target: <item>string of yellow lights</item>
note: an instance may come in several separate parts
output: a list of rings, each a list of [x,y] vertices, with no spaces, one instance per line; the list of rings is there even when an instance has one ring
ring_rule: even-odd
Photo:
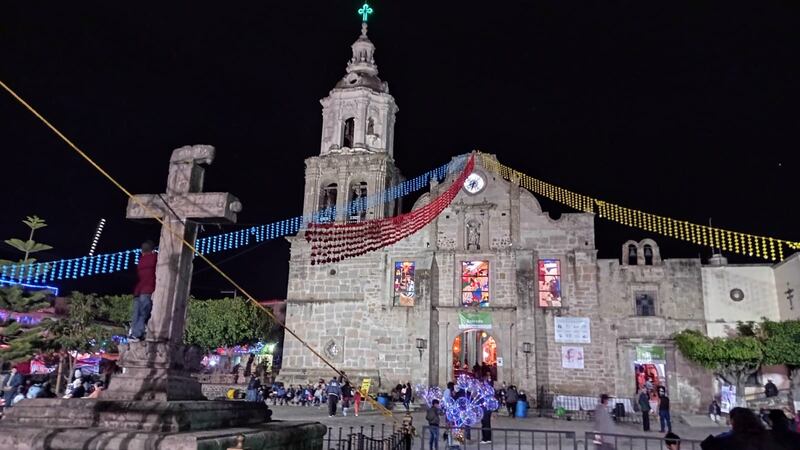
[[[621,206],[570,191],[527,175],[504,165],[488,154],[478,153],[482,166],[501,177],[516,183],[535,194],[584,212],[595,214],[602,218],[627,226],[689,242],[701,246],[717,248],[727,252],[774,261],[782,261],[789,252],[800,249],[800,243],[771,237],[747,234],[657,215]]]

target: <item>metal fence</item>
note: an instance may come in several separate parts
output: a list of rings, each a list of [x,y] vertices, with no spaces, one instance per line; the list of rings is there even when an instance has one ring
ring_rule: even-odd
[[[387,427],[383,424],[379,427],[372,426],[364,427],[354,427],[344,428],[340,427],[336,429],[329,427],[325,436],[323,448],[326,450],[410,450],[412,445],[412,437],[396,427]]]
[[[452,433],[451,429],[442,426],[438,431],[438,448],[444,450],[481,450],[519,450],[523,449],[546,450],[611,450],[662,450],[666,448],[664,437],[656,436],[617,434],[604,434],[601,439],[595,432],[581,432],[558,430],[529,430],[502,428],[492,428],[490,437],[481,435],[485,431],[477,427],[469,430],[470,439],[460,443],[445,437],[445,432]],[[430,441],[430,427],[424,426],[421,433],[414,441],[414,448],[421,450],[427,450],[431,448]],[[700,440],[680,439],[681,450],[700,450]],[[482,442],[485,437],[489,437],[490,442]]]

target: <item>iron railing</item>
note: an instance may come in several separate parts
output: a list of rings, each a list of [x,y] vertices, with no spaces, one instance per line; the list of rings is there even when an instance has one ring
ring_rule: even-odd
[[[615,433],[611,434],[604,433],[601,438],[594,432],[585,432],[583,450],[609,449],[622,450],[661,450],[666,448],[666,440],[664,437],[620,434]],[[700,450],[701,441],[699,440],[680,438],[680,450]],[[604,448],[599,442],[607,445]]]
[[[324,439],[324,444],[323,448],[327,450],[411,450],[413,436],[407,434],[402,430],[394,426],[389,428],[382,424],[379,428],[372,425],[368,427],[352,427],[346,428],[340,427],[336,429],[329,427]]]
[[[448,427],[439,427],[438,434],[439,448],[443,450],[451,448],[458,448],[464,450],[474,449],[497,450],[521,449],[564,450],[579,450],[578,434],[574,431],[552,430],[542,430],[499,428],[492,428],[488,429],[474,428],[469,429],[470,439],[463,442],[458,442],[453,439],[453,431],[465,431]],[[430,448],[430,426],[424,426],[419,437],[420,441],[417,445],[417,449],[426,450]],[[487,430],[491,435],[489,443],[483,443],[484,434]],[[445,438],[445,433],[450,435]]]

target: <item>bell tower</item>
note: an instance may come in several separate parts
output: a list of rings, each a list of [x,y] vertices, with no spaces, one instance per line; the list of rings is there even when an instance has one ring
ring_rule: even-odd
[[[347,203],[371,196],[400,181],[401,175],[393,162],[393,143],[395,118],[398,108],[393,97],[389,93],[388,83],[378,78],[378,69],[374,59],[375,47],[367,35],[367,20],[373,9],[365,3],[359,10],[362,20],[361,34],[352,45],[352,56],[346,67],[346,73],[325,98],[321,99],[323,121],[319,156],[306,158],[304,209],[304,215],[316,214],[314,222],[353,222],[395,215],[397,205],[393,202],[376,204],[372,202],[362,211],[347,210]]]

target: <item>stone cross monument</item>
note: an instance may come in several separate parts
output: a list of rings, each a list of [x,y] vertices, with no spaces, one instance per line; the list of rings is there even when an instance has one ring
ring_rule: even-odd
[[[203,164],[211,164],[215,151],[212,146],[195,145],[182,147],[172,151],[166,193],[138,195],[127,204],[127,219],[152,219],[152,213],[157,214],[165,223],[161,230],[156,273],[156,288],[153,294],[153,309],[144,341],[130,344],[122,353],[120,360],[126,372],[115,377],[104,398],[119,400],[155,400],[162,401],[203,399],[198,382],[188,374],[198,366],[202,354],[197,350],[183,345],[187,301],[189,296],[194,254],[182,241],[195,242],[199,223],[207,220],[234,222],[243,205],[230,193],[202,193],[204,170]]]

